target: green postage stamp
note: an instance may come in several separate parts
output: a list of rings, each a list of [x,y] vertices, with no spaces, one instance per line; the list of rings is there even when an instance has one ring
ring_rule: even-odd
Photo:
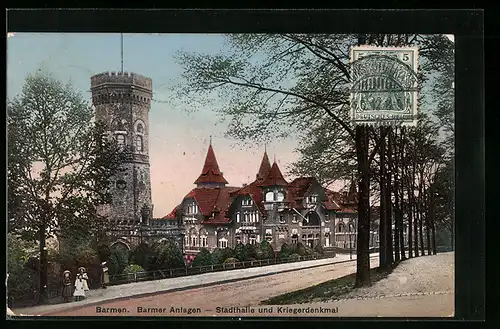
[[[351,66],[351,118],[354,124],[381,125],[402,125],[411,126],[416,125],[418,105],[418,79],[417,75],[418,65],[418,47],[378,47],[365,45],[351,48],[350,54]]]

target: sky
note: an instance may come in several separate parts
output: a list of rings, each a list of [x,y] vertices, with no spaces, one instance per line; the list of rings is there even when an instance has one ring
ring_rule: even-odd
[[[253,180],[258,170],[264,151],[264,145],[235,146],[235,141],[222,137],[228,125],[220,122],[212,108],[202,108],[192,114],[183,102],[177,99],[169,87],[179,83],[183,69],[175,60],[174,56],[179,51],[183,51],[216,54],[224,48],[225,40],[222,35],[204,34],[124,34],[124,71],[137,73],[151,78],[153,82],[153,100],[149,116],[150,136],[149,155],[150,159],[152,198],[155,218],[166,216],[195,185],[193,183],[199,175],[203,166],[211,134],[213,147],[221,170],[230,186],[240,186]],[[74,88],[90,101],[90,76],[101,72],[121,70],[121,34],[34,33],[9,33],[7,45],[7,95],[10,100],[21,92],[26,76],[41,69],[49,72],[64,83],[71,82]],[[296,140],[290,139],[273,142],[267,145],[267,151],[272,162],[275,153],[277,161],[285,174],[287,166],[299,157],[294,151],[298,145]]]
[[[193,113],[182,100],[177,99],[171,88],[180,82],[183,69],[175,60],[176,53],[180,51],[214,54],[220,53],[225,48],[225,40],[222,35],[212,34],[124,34],[124,71],[137,73],[151,78],[153,82],[153,99],[149,116],[150,136],[149,140],[152,198],[154,206],[154,218],[163,217],[169,213],[195,185],[193,183],[201,172],[211,136],[214,150],[221,170],[231,186],[240,186],[253,180],[260,164],[264,150],[264,145],[235,146],[236,141],[223,138],[228,123],[220,123],[213,108],[203,108]],[[41,69],[49,72],[65,83],[69,82],[90,101],[90,77],[101,72],[121,70],[121,34],[39,33],[9,33],[7,41],[7,95],[10,100],[20,93],[27,75]],[[293,151],[298,145],[298,141],[290,138],[276,141],[267,145],[267,151],[272,162],[275,154],[278,163],[284,174],[288,166],[298,159],[298,154]],[[454,35],[447,35],[450,40],[454,41]]]

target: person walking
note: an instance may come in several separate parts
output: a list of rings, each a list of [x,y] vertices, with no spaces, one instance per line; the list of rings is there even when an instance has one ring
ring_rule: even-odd
[[[65,270],[63,273],[63,286],[62,295],[64,302],[69,302],[69,300],[72,295],[72,287],[71,274],[69,270]]]
[[[107,262],[103,262],[101,263],[102,273],[102,281],[101,279],[102,285],[102,289],[106,289],[108,284],[109,284],[109,276],[108,271]]]
[[[73,294],[74,298],[75,297],[76,301],[80,301],[84,299],[85,297],[85,287],[86,281],[88,278],[87,273],[86,275],[85,270],[83,267],[79,267],[79,272],[76,277],[75,284],[75,290]]]

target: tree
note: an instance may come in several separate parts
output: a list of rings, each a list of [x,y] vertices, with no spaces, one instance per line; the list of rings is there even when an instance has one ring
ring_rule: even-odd
[[[96,212],[96,205],[110,202],[108,190],[109,179],[121,161],[121,155],[115,143],[104,136],[104,126],[93,122],[93,112],[87,101],[69,85],[65,86],[48,74],[37,73],[27,76],[22,93],[7,103],[8,157],[8,230],[20,235],[25,239],[39,242],[40,260],[40,302],[46,298],[45,288],[47,284],[47,262],[46,239],[58,233],[60,222],[67,221],[96,223],[91,227],[95,230],[103,226]]]
[[[136,264],[140,266],[145,269],[149,270],[151,266],[152,259],[154,255],[154,254],[153,250],[149,247],[149,245],[145,243],[141,243],[135,248],[131,254],[131,263]]]
[[[212,261],[212,265],[217,265],[222,264],[225,259],[231,257],[225,257],[223,250],[219,248],[217,248],[213,250],[211,256]]]
[[[370,285],[369,239],[370,215],[370,165],[374,159],[380,144],[378,140],[371,146],[369,137],[370,129],[364,126],[352,127],[349,121],[349,92],[350,88],[349,47],[358,44],[369,44],[381,46],[396,46],[409,45],[421,42],[424,37],[417,35],[370,34],[366,35],[256,34],[234,34],[228,36],[229,51],[222,55],[181,54],[178,59],[184,67],[184,79],[181,94],[201,100],[203,106],[208,105],[203,96],[214,99],[218,95],[216,108],[223,117],[229,121],[227,135],[243,142],[251,141],[262,142],[286,136],[305,137],[312,140],[299,146],[305,156],[291,169],[295,172],[316,176],[323,183],[334,180],[350,171],[350,166],[356,167],[359,196],[358,201],[357,265],[356,286]],[[332,138],[320,138],[325,129]],[[318,154],[323,162],[319,165],[314,165]],[[335,168],[349,168],[335,173]],[[191,101],[191,107],[196,105]]]
[[[124,270],[129,264],[129,252],[127,248],[118,243],[111,247],[111,254],[109,258],[107,266],[108,266],[110,276],[111,275],[118,275],[122,274]]]
[[[234,249],[234,258],[236,258],[240,261],[244,261],[248,260],[249,257],[247,248],[241,242],[237,244]]]
[[[164,242],[160,242],[153,244],[152,248],[154,252],[153,261],[153,269],[157,270],[174,269],[184,267],[185,265],[184,259],[181,251],[177,245],[169,240]]]
[[[197,267],[204,266],[212,265],[212,258],[210,253],[208,249],[204,248],[202,248],[198,254],[196,256],[192,264],[193,267]]]
[[[241,260],[244,261],[245,261],[258,258],[257,257],[257,252],[258,246],[249,243],[245,245],[244,244],[245,252],[246,256],[247,256],[245,260]]]
[[[274,259],[274,250],[267,240],[265,240],[261,242],[259,246],[260,254],[260,259]]]
[[[8,277],[7,281],[8,303],[10,307],[14,303],[25,300],[26,296],[30,296],[37,287],[37,281],[35,276],[35,272],[29,270],[25,265],[28,260],[36,250],[36,246],[30,243],[25,241],[18,237],[9,233],[7,237],[7,269]]]

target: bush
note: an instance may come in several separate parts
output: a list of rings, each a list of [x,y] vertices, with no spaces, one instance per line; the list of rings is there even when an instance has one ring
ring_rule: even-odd
[[[8,296],[8,304],[11,306],[32,297],[33,291],[37,290],[37,277],[34,272],[27,269],[25,265],[30,255],[29,249],[34,249],[32,245],[13,235],[8,234],[7,241],[7,271],[9,275],[7,282]]]
[[[289,245],[285,243],[280,247],[280,249],[277,256],[278,256],[278,258],[282,260],[287,259],[292,253],[293,255],[293,245]]]
[[[231,257],[224,257],[224,253],[222,249],[218,248],[217,248],[213,250],[211,255],[212,265],[217,265],[222,264],[225,259],[229,258]]]
[[[231,248],[227,247],[222,250],[223,254],[223,260],[227,259],[228,258],[234,258],[236,257],[235,250]]]
[[[308,246],[304,246],[304,254],[301,256],[312,256],[314,253],[313,249]]]
[[[249,243],[244,246],[246,253],[246,257],[245,261],[250,259],[251,258],[257,258],[257,250],[259,247],[259,246],[252,244]]]
[[[314,249],[315,252],[321,255],[325,254],[324,253],[324,249],[322,245],[321,247],[321,244],[317,244]]]
[[[171,269],[180,268],[185,266],[185,261],[180,250],[175,243],[168,241],[167,242],[155,243],[152,248],[154,255],[152,259],[152,265],[153,269],[158,270]]]
[[[124,270],[123,269],[123,274],[126,274],[129,280],[133,280],[136,278],[140,280],[142,279],[146,279],[147,277],[147,272],[146,274],[144,268],[139,265],[135,264],[131,264],[131,265],[126,266]]]
[[[301,256],[305,256],[307,252],[305,246],[300,242],[298,242],[298,243],[294,245],[293,252],[293,253],[297,254]]]
[[[129,263],[129,252],[126,248],[119,245],[120,244],[116,244],[111,247],[111,254],[108,260],[108,264],[107,264],[109,271],[109,275],[117,275],[122,274],[125,269]]]
[[[259,247],[261,258],[259,259],[274,259],[275,257],[274,250],[270,244],[269,243],[269,242],[264,240],[260,243]]]
[[[222,263],[226,264],[237,263],[240,261],[236,258],[229,258],[223,261],[225,262]]]
[[[235,253],[234,257],[242,261],[244,261],[248,259],[248,251],[246,247],[241,243],[239,243],[235,246],[234,253]]]
[[[295,254],[291,254],[288,258],[290,261],[297,261],[299,260],[301,256],[299,254],[293,253]]]
[[[212,265],[212,256],[207,248],[202,248],[193,261],[192,266],[195,267],[205,266]]]
[[[108,261],[110,256],[111,256],[111,251],[110,247],[106,244],[99,244],[97,250],[98,248],[98,255],[101,262],[105,262]]]
[[[152,249],[150,248],[148,244],[144,243],[142,243],[135,248],[131,254],[131,258],[130,262],[133,264],[136,264],[147,270],[151,269],[152,258],[154,257],[154,253]]]

